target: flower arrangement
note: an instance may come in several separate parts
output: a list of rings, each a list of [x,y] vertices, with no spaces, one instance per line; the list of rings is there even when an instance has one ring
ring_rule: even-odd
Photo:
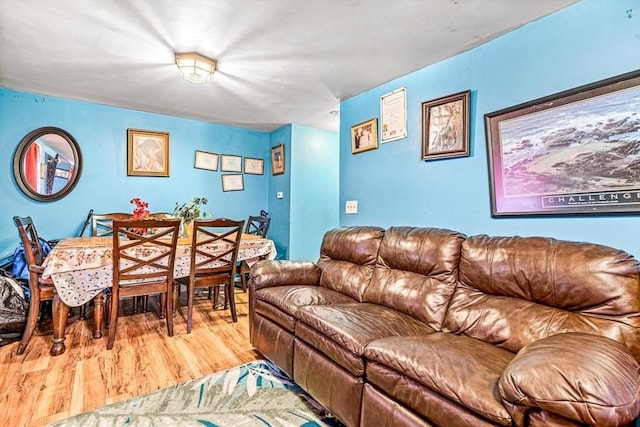
[[[141,219],[145,218],[149,215],[150,211],[148,209],[148,202],[145,202],[139,198],[134,198],[130,200],[130,204],[135,204],[135,207],[133,211],[133,215],[132,219]]]
[[[143,201],[139,198],[134,198],[130,200],[130,203],[135,205],[132,218],[135,220],[147,218],[149,216],[150,212],[148,208],[148,202]],[[133,229],[132,231],[137,234],[144,234],[147,230],[143,228],[139,228],[137,229]]]
[[[181,205],[177,202],[173,214],[175,216],[181,218],[184,223],[190,223],[192,220],[200,218],[205,218],[210,215],[206,212],[202,212],[202,205],[208,204],[208,199],[196,197],[191,199],[187,202]]]

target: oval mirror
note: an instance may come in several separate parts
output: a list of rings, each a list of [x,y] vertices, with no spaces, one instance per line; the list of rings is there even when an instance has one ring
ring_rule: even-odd
[[[56,127],[42,127],[31,132],[24,137],[16,149],[13,166],[15,180],[22,191],[31,198],[40,201],[55,201],[67,195],[76,185],[81,173],[82,165],[80,149],[76,141],[68,132]]]

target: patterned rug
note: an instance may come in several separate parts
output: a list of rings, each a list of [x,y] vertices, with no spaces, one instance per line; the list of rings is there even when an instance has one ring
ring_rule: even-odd
[[[226,371],[210,375],[162,390],[71,417],[50,425],[67,427],[78,426],[198,426],[212,427],[223,426],[254,427],[279,426],[283,427],[342,426],[339,422],[328,413],[285,374],[268,361],[255,361]]]

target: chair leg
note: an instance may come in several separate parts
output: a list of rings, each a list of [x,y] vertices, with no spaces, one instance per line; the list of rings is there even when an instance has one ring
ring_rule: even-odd
[[[228,304],[230,308],[232,317],[232,321],[237,324],[237,317],[235,301],[235,294],[234,290],[233,281],[232,280],[229,284],[225,285],[225,289],[227,290],[226,294],[225,301],[228,301]]]
[[[110,324],[108,337],[107,344],[107,349],[110,350],[112,349],[115,341],[115,337],[117,326],[118,309],[119,301],[119,293],[111,291],[110,316]]]
[[[193,321],[193,313],[194,297],[195,287],[190,280],[187,284],[187,333],[191,333]]]
[[[219,300],[219,295],[220,287],[218,286],[212,286],[214,287],[209,287],[209,292],[212,293],[213,293],[213,303],[212,305],[214,309],[218,306]]]
[[[25,351],[34,331],[38,321],[40,310],[40,296],[35,292],[31,297],[27,319],[23,335],[16,353],[18,355],[22,355]]]
[[[169,314],[173,312],[173,305],[174,301],[173,290],[173,284],[170,283],[167,288],[167,292],[161,294],[161,302],[163,298],[166,304],[160,304],[164,307],[162,309],[164,312],[164,316],[166,319],[168,332],[168,336],[174,336],[173,319],[173,315]]]
[[[167,310],[167,305],[169,302],[167,297],[167,293],[162,292],[159,297],[160,303],[160,309],[159,318],[163,320],[166,316]],[[144,296],[145,300],[149,297],[148,296]],[[145,302],[145,312],[146,310],[146,300]],[[170,299],[173,300],[173,298]]]
[[[243,292],[247,293],[247,284],[249,276],[249,269],[248,265],[246,261],[242,261],[240,271],[241,284]]]

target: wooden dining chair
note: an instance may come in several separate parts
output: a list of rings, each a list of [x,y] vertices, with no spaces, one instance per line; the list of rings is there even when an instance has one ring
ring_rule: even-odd
[[[93,213],[91,221],[91,236],[96,237],[107,237],[113,235],[113,228],[112,224],[113,220],[119,220],[130,219],[133,215],[129,213],[111,213],[97,214]]]
[[[248,220],[246,224],[245,234],[257,235],[266,239],[267,232],[269,228],[271,218],[263,216],[249,216]],[[250,267],[247,262],[243,260],[240,264],[240,272],[241,284],[243,292],[247,291],[249,277],[250,271]]]
[[[39,237],[35,225],[30,217],[25,217],[13,216],[14,223],[17,228],[24,250],[29,273],[28,281],[30,294],[28,313],[25,327],[22,338],[17,351],[18,356],[23,354],[32,336],[37,324],[41,310],[41,302],[52,300],[56,294],[56,290],[51,279],[42,280],[42,274],[44,270],[42,266],[44,259]]]
[[[191,333],[193,321],[193,304],[194,296],[196,288],[213,288],[215,296],[219,295],[220,286],[224,286],[225,300],[225,305],[230,307],[233,322],[237,322],[237,317],[234,294],[233,285],[237,267],[237,259],[244,220],[237,221],[225,218],[215,219],[195,219],[191,247],[190,273],[188,277],[175,279],[176,286],[186,285],[187,291],[187,333]],[[213,298],[213,305],[215,309],[217,298]]]
[[[120,299],[155,294],[160,294],[161,305],[160,309],[166,319],[169,337],[173,335],[173,316],[165,313],[173,313],[173,274],[180,221],[179,219],[144,219],[140,220],[113,220],[113,285],[107,292],[109,327],[107,349],[112,349],[115,339]],[[139,231],[153,229],[155,234],[148,235]]]

